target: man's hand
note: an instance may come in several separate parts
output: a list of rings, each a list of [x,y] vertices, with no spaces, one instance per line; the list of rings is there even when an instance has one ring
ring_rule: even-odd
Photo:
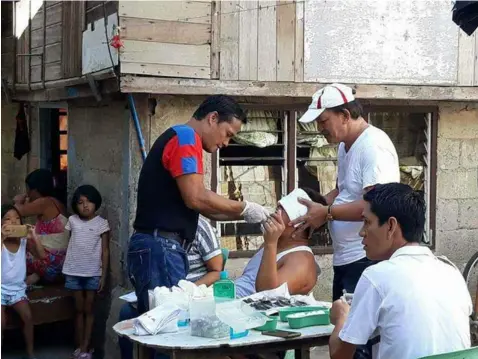
[[[300,217],[290,222],[290,225],[294,226],[298,224],[302,224],[296,229],[295,233],[296,232],[302,231],[310,227],[310,237],[314,230],[322,226],[327,220],[328,207],[306,199],[300,198],[298,200],[302,205],[306,206],[308,210],[306,215]]]
[[[285,224],[283,223],[281,209],[278,212],[271,215],[263,225],[265,230],[264,235],[264,240],[265,244],[276,244],[279,238],[285,230]]]
[[[243,211],[241,215],[243,216],[245,221],[248,223],[261,223],[265,222],[268,218],[269,216],[269,212],[262,206],[256,203],[245,201],[245,206]]]
[[[344,300],[340,299],[339,299],[335,301],[334,302],[330,311],[330,320],[333,325],[337,325],[335,324],[340,321],[344,321],[348,316],[350,308],[350,307]]]

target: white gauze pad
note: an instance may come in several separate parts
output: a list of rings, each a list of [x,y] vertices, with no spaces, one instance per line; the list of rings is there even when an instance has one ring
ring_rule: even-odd
[[[294,190],[286,196],[279,200],[279,203],[286,212],[289,217],[290,221],[292,221],[298,218],[307,214],[307,207],[298,202],[298,199],[301,198],[311,200],[308,194],[302,189],[299,188]],[[295,225],[297,226],[301,224]]]

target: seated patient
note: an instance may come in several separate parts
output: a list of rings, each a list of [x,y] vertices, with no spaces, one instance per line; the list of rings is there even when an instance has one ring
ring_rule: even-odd
[[[287,282],[290,295],[300,294],[307,295],[313,288],[317,282],[317,278],[320,273],[320,268],[316,262],[312,251],[308,245],[310,236],[309,229],[298,231],[293,226],[289,226],[289,222],[307,213],[307,208],[298,202],[299,197],[326,205],[325,197],[310,189],[296,189],[279,201],[276,212],[264,224],[264,244],[247,264],[242,275],[235,280],[237,298],[245,297],[261,291],[274,289]],[[291,237],[294,232],[294,238]]]
[[[220,273],[223,269],[223,257],[219,239],[217,237],[215,230],[207,219],[199,215],[198,225],[195,238],[187,254],[189,265],[189,271],[186,279],[198,285],[204,284],[210,286],[219,279]]]

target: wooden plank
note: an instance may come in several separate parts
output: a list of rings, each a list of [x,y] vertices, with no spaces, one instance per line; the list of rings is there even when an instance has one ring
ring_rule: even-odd
[[[210,67],[200,67],[176,65],[141,63],[132,63],[121,61],[121,73],[161,76],[168,77],[191,78],[197,78],[210,79]]]
[[[5,53],[13,52],[14,47],[14,43],[15,39],[13,36],[8,36],[10,37],[2,37],[1,42],[1,52],[2,54]]]
[[[210,74],[210,78],[218,79],[220,70],[220,57],[220,18],[219,14],[221,10],[221,1],[213,1],[211,10],[212,12],[211,35],[211,59]]]
[[[57,80],[62,78],[62,69],[61,62],[57,62],[53,63],[47,64],[45,66],[45,81]],[[41,82],[41,76],[42,66],[40,65],[36,65],[31,67],[31,81],[34,82]]]
[[[295,42],[295,19],[296,15],[295,4],[289,0],[285,1],[279,1],[277,8],[277,81],[294,81]]]
[[[141,63],[152,63],[190,66],[210,67],[210,45],[188,45],[180,44],[158,43],[133,40],[124,40],[124,49],[121,53],[121,61]]]
[[[62,15],[63,3],[57,3],[52,6],[47,8],[46,13],[46,22],[47,26],[52,25],[58,23],[62,21]],[[42,9],[36,13],[32,19],[32,30],[39,29],[43,27],[43,6]]]
[[[59,23],[54,25],[46,27],[46,45],[47,45],[62,41],[62,25],[63,24]],[[43,45],[43,29],[39,29],[32,31],[32,49]]]
[[[478,36],[476,30],[475,33],[475,53],[474,72],[474,86],[478,86]]]
[[[62,44],[60,43],[54,43],[56,44],[47,45],[45,48],[45,53],[44,58],[45,64],[61,61],[62,48]],[[33,57],[31,61],[32,66],[39,65],[41,64],[41,57],[37,56]],[[43,47],[37,47],[39,48],[32,49],[32,54],[40,54],[42,53]]]
[[[84,23],[83,24],[84,4],[81,2],[77,1],[63,2],[63,16],[62,49],[62,73],[64,78],[80,76],[82,72],[81,64],[82,50],[82,34]]]
[[[86,14],[85,15],[85,19],[86,17],[85,23],[88,24],[98,20],[104,18],[105,12],[107,17],[110,15],[118,12],[118,1],[107,1],[103,8],[103,2],[99,1],[94,1],[90,3],[95,3],[95,7],[87,9],[85,9]],[[142,7],[144,2],[142,2],[141,5]],[[138,3],[135,4],[138,6]]]
[[[240,0],[240,5],[241,11],[239,15],[239,80],[257,80],[258,72],[258,22],[258,2],[249,0]]]
[[[460,30],[459,33],[458,60],[458,85],[467,86],[472,86],[474,81],[475,55],[475,51],[476,32],[472,36],[468,36],[467,34]]]
[[[289,97],[304,97],[304,105],[310,100],[310,96],[319,88],[327,84],[324,83],[269,82],[251,81],[231,81],[188,79],[175,79],[126,75],[121,77],[121,92],[133,92],[159,94],[203,95],[222,94],[233,96]],[[478,101],[478,87],[436,86],[376,85],[365,85],[347,84],[357,90],[356,97],[361,99],[380,100],[402,100],[425,101]]]
[[[199,45],[207,44],[211,43],[211,24],[206,24],[186,23],[182,22],[134,18],[122,17],[120,19],[121,35],[122,39],[148,41],[168,43]]]
[[[295,51],[294,70],[294,74],[295,82],[304,82],[304,19],[304,15],[305,7],[303,2],[296,2],[296,9],[295,44]]]
[[[259,1],[258,28],[258,80],[269,81],[276,81],[277,76],[276,71],[277,71],[276,52],[277,39],[276,6],[276,1]]]
[[[11,53],[2,53],[1,56],[1,69],[2,79],[6,79],[10,85],[13,81],[14,65],[13,56],[14,56],[13,52],[9,52]]]
[[[47,9],[50,7],[55,5],[59,3],[61,3],[65,0],[61,0],[57,1],[45,1]]]
[[[239,1],[221,1],[221,8],[220,31],[220,78],[224,80],[238,80],[239,76],[238,66],[239,48],[239,13],[237,12],[239,8]]]
[[[122,16],[162,20],[188,22],[196,23],[211,24],[211,3],[207,2],[175,1],[143,1],[139,7],[137,1],[121,1],[119,5],[119,15]]]

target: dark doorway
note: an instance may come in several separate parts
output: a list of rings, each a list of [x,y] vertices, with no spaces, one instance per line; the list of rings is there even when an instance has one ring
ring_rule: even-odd
[[[41,168],[45,168],[50,170],[54,176],[56,181],[57,196],[59,200],[66,204],[67,196],[67,180],[68,158],[68,112],[66,108],[40,108],[40,115],[41,159]]]

